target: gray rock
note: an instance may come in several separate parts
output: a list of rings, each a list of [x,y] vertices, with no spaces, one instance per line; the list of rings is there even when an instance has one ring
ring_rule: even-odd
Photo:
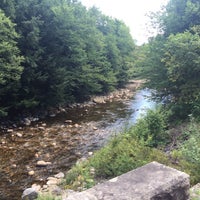
[[[28,126],[31,124],[31,120],[30,120],[27,118],[24,119],[24,123],[27,127]]]
[[[23,192],[22,197],[21,199],[24,200],[33,200],[37,199],[38,195],[38,192],[33,188],[28,188]]]
[[[64,173],[60,172],[58,174],[54,175],[54,177],[60,179],[64,178],[65,174],[64,176]]]
[[[97,185],[92,188],[80,193],[70,195],[64,200],[127,200],[189,200],[189,186],[190,188],[189,180],[189,176],[184,173],[169,167],[163,165],[156,162],[151,163],[146,165],[135,170],[129,172],[104,183]]]

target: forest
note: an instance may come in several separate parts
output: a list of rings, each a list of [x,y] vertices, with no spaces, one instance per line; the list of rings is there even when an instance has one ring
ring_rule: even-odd
[[[46,109],[50,107],[57,107],[75,102],[81,102],[87,100],[91,95],[107,93],[126,84],[129,79],[137,77],[146,79],[148,87],[157,90],[156,97],[166,102],[172,112],[176,113],[174,117],[183,119],[192,114],[198,117],[200,112],[200,61],[199,57],[200,51],[200,22],[199,0],[170,0],[166,6],[159,12],[151,14],[152,25],[160,30],[157,36],[150,38],[148,43],[141,46],[137,46],[131,36],[128,27],[121,21],[104,15],[95,7],[87,9],[77,0],[29,0],[25,2],[21,0],[3,0],[0,6],[0,28],[1,32],[0,39],[0,118],[9,117],[17,113],[30,112],[39,109]]]
[[[121,87],[129,80],[133,63],[133,52],[136,46],[129,32],[129,28],[121,21],[104,15],[99,10],[94,7],[88,10],[78,0],[3,0],[0,5],[0,111],[0,118],[10,117],[22,113],[28,112],[30,113],[38,109],[47,109],[51,107],[57,107],[75,102],[81,102],[88,99],[90,95],[99,94],[104,94],[116,88]]]
[[[91,95],[105,94],[118,88],[125,86],[130,79],[145,79],[144,87],[148,87],[154,91],[153,99],[158,100],[159,106],[154,110],[149,110],[144,117],[140,119],[132,126],[124,129],[121,134],[116,135],[99,151],[94,152],[93,156],[81,163],[77,164],[68,171],[63,182],[65,189],[82,190],[92,187],[101,179],[105,180],[122,174],[152,161],[156,161],[190,174],[191,186],[200,182],[200,92],[200,0],[171,0],[158,12],[150,14],[152,26],[157,28],[158,32],[156,36],[149,38],[149,42],[138,47],[129,33],[129,29],[122,21],[107,16],[95,7],[87,9],[77,0],[2,0],[0,7],[0,120],[8,119],[12,116],[18,116],[22,114],[67,105],[76,102],[82,102],[89,99]]]

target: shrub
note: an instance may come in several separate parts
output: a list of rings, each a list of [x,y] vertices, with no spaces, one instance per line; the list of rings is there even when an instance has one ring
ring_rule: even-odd
[[[94,173],[93,169],[90,164],[88,160],[80,163],[77,163],[71,170],[70,169],[66,175],[66,179],[64,185],[65,183],[65,188],[69,189],[78,190],[82,190],[87,189],[95,185],[94,177]]]
[[[157,147],[161,145],[166,145],[167,141],[168,143],[169,136],[167,133],[167,122],[168,114],[167,116],[166,112],[162,111],[161,108],[157,108],[156,110],[149,110],[145,116],[137,122],[130,132],[130,134],[136,136],[139,140],[143,140],[146,145],[152,147]]]
[[[200,127],[199,123],[195,122],[193,118],[192,118],[190,123],[188,125],[183,132],[181,136],[181,140],[182,142],[179,147],[177,151],[179,155],[177,156],[179,160],[179,166],[181,166],[181,168],[180,170],[184,171],[190,175],[191,183],[194,184],[198,182],[199,182],[200,178]]]
[[[147,163],[146,158],[149,152],[149,148],[144,146],[137,141],[129,138],[129,137],[120,136],[118,137],[113,139],[107,146],[103,148],[99,151],[95,153],[94,157],[92,157],[90,161],[92,166],[95,168],[96,172],[96,176],[105,178],[117,176],[122,174],[130,170],[134,169]]]
[[[162,152],[158,150],[144,145],[143,141],[140,141],[132,137],[128,134],[131,130],[126,130],[129,131],[113,138],[107,145],[98,151],[88,160],[80,164],[75,165],[67,174],[66,177],[65,187],[76,190],[80,190],[91,187],[97,182],[95,180],[111,178],[122,174],[141,166],[152,161],[157,161],[164,164],[168,164],[169,161],[166,155]],[[91,169],[95,169],[95,176],[93,172],[91,175]]]

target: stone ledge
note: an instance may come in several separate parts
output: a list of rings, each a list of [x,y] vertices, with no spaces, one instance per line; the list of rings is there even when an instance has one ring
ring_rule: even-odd
[[[158,163],[157,162],[153,162],[144,166],[103,183],[95,186],[92,188],[80,193],[73,194],[64,200],[189,200],[189,189],[190,185],[189,180],[189,175],[186,174],[177,170]]]

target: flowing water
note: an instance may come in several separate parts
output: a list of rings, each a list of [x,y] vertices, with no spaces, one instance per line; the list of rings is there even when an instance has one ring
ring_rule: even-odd
[[[88,155],[88,152],[98,149],[104,145],[113,134],[117,134],[125,125],[128,126],[135,123],[138,118],[144,114],[146,109],[152,108],[155,106],[155,102],[147,98],[151,96],[151,91],[146,88],[135,93],[133,98],[121,101],[117,100],[103,104],[98,104],[91,106],[69,108],[67,112],[59,114],[55,117],[44,120],[35,124],[30,127],[18,128],[11,133],[0,136],[0,175],[1,179],[0,184],[0,200],[19,200],[23,190],[35,183],[43,185],[48,177],[60,172],[65,172],[80,158]],[[40,167],[36,166],[37,160],[42,160],[50,162],[52,163],[46,167]],[[35,171],[33,176],[28,175],[29,171]]]

